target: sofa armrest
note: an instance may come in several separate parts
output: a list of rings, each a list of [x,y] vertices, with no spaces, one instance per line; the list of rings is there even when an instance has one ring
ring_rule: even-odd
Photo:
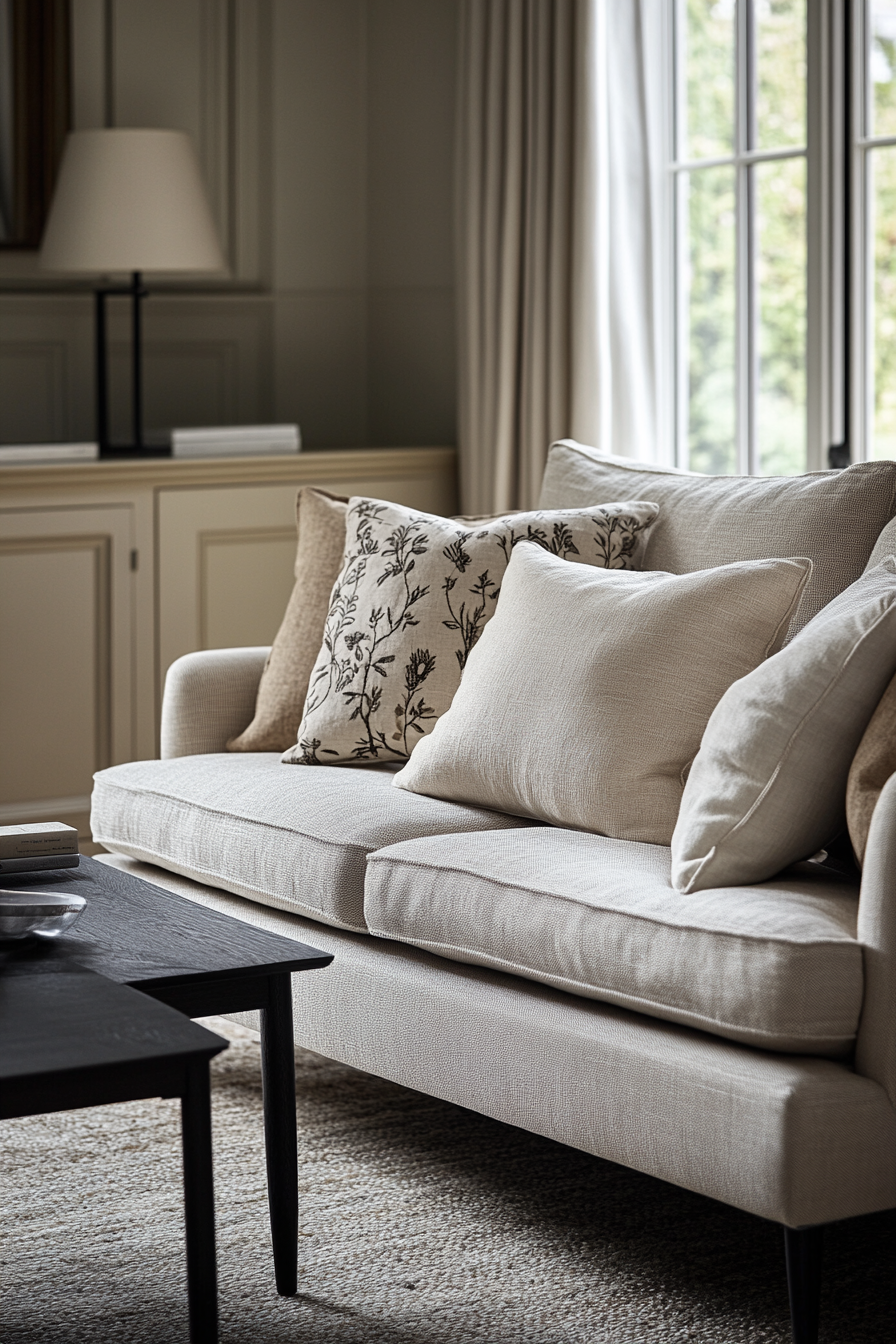
[[[865,984],[863,1004],[856,1049],[856,1072],[877,1082],[886,1090],[892,1104],[896,1107],[896,775],[892,775],[880,793],[871,821],[864,860],[858,920],[858,938],[863,946]]]
[[[270,650],[266,647],[245,647],[196,652],[182,656],[169,667],[166,678],[161,715],[161,757],[165,759],[187,755],[224,752],[227,741],[245,729],[253,718],[259,681]]]

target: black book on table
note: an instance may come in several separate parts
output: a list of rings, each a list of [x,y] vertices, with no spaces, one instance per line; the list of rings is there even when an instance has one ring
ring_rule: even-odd
[[[69,853],[67,854],[37,855],[21,858],[8,858],[0,859],[0,874],[22,873],[78,867],[80,863],[80,853]]]

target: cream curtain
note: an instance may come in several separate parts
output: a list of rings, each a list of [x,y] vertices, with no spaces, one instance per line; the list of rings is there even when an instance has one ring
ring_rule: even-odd
[[[536,502],[548,447],[552,439],[569,435],[625,456],[664,460],[667,452],[660,424],[663,403],[661,281],[669,232],[662,213],[664,159],[662,89],[664,0],[464,0],[462,6],[457,179],[459,370],[459,425],[462,507],[472,513],[530,507]]]
[[[465,0],[462,17],[457,200],[461,492],[463,509],[474,514],[529,506],[537,499],[547,446],[569,430],[573,131],[576,0]]]

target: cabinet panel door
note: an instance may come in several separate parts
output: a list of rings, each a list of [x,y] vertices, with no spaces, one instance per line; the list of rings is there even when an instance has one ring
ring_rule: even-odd
[[[0,659],[0,823],[57,818],[77,825],[85,837],[93,771],[133,757],[132,622],[132,577],[130,567],[134,511],[128,506],[0,511],[0,628],[3,650]]]
[[[295,506],[298,483],[159,490],[158,511],[159,691],[169,666],[178,656],[200,649],[270,644],[279,628],[292,587],[296,543]],[[427,467],[408,468],[408,475],[377,475],[375,464],[352,479],[326,477],[326,471],[313,483],[338,495],[361,494],[390,499],[432,512],[441,512],[447,504],[445,475]]]

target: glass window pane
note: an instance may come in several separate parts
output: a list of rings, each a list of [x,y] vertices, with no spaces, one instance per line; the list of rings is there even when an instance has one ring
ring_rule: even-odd
[[[754,7],[756,66],[756,122],[757,148],[766,149],[804,145],[806,138],[806,0],[757,0]]]
[[[722,474],[736,471],[735,294],[735,169],[723,167],[681,175],[681,188],[686,194],[688,274],[682,278],[683,325],[686,330],[684,345],[687,368],[686,386],[689,465],[692,470]]]
[[[873,243],[874,255],[872,333],[873,351],[869,362],[874,380],[870,456],[875,459],[896,459],[896,148],[883,148],[868,153],[871,188]]]
[[[734,150],[736,0],[687,0],[680,37],[686,90],[682,112],[683,124],[679,129],[678,158],[683,159],[715,158],[730,155]]]
[[[896,0],[868,0],[868,61],[869,95],[868,104],[870,120],[869,134],[877,136],[896,135]]]
[[[806,162],[800,158],[757,165],[754,169],[757,237],[756,246],[758,391],[757,432],[759,471],[769,475],[796,474],[806,469]]]

